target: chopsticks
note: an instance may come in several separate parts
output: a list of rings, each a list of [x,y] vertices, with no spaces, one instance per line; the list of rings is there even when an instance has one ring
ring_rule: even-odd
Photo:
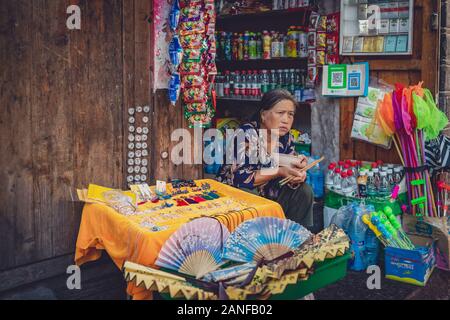
[[[302,172],[305,172],[312,168],[325,159],[325,157],[321,157],[320,159],[316,160],[298,171]],[[294,176],[290,176],[283,179],[279,182],[280,186],[283,186],[288,183],[296,177]]]

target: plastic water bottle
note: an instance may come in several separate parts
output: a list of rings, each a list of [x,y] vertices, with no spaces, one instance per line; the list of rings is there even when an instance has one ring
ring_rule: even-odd
[[[369,229],[368,228],[366,232],[365,243],[366,241],[365,246],[366,250],[365,253],[367,264],[367,266],[376,265],[378,262],[379,245],[379,241],[374,233]]]
[[[349,263],[350,270],[361,271],[367,269],[367,262],[365,254],[366,248],[366,235],[367,225],[363,223],[362,218],[362,211],[360,207],[356,207],[354,213],[353,221],[350,225],[349,231],[349,235],[351,242],[351,250],[352,258]]]
[[[393,170],[394,169],[390,168],[387,171],[387,177],[389,185],[390,192],[392,192],[392,191],[395,186],[394,175]]]
[[[381,183],[380,174],[379,168],[375,168],[371,171],[374,173],[374,183],[376,187],[377,193],[380,187],[380,181]]]
[[[370,171],[366,174],[368,175],[367,181],[367,185],[366,188],[367,196],[372,197],[376,196],[377,194],[377,189],[375,183],[374,171]]]
[[[333,185],[334,177],[334,171],[335,167],[332,162],[328,167],[328,169],[325,180],[325,185],[328,189],[332,189]]]
[[[388,196],[390,193],[390,188],[389,183],[387,177],[387,172],[384,172],[384,171],[380,173],[380,182],[378,190],[379,196],[384,197],[384,196]]]
[[[322,198],[324,193],[324,176],[322,171],[318,163],[310,172],[313,189],[315,197],[316,198]]]
[[[334,173],[333,188],[334,190],[339,192],[341,189],[341,184],[342,180],[341,175],[341,170],[338,166],[336,169],[335,167]]]
[[[342,193],[346,196],[352,196],[352,190],[351,181],[348,179],[347,172],[343,171],[342,173],[341,171],[341,189]]]
[[[395,184],[400,184],[402,179],[402,175],[401,173],[402,169],[400,167],[396,167],[394,170],[394,180]]]
[[[348,179],[350,183],[352,189],[352,193],[353,195],[357,195],[358,193],[358,186],[356,177],[353,173],[352,169],[348,169],[347,172]]]

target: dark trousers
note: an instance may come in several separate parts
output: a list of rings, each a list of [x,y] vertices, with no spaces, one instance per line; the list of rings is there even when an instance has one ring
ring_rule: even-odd
[[[276,201],[281,205],[284,211],[286,218],[296,222],[300,224],[305,227],[309,227],[313,226],[313,207],[314,195],[311,187],[308,184],[304,183],[296,189],[291,189],[288,185],[283,186]]]

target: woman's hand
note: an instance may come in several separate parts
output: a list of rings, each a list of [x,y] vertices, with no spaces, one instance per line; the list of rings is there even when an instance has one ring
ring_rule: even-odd
[[[308,161],[307,158],[303,155],[299,155],[297,160],[292,162],[292,167],[295,169],[302,169],[307,166]]]
[[[278,176],[284,178],[293,176],[294,178],[289,182],[293,184],[303,183],[306,179],[306,172],[302,172],[296,169],[287,167],[280,167],[278,171]]]

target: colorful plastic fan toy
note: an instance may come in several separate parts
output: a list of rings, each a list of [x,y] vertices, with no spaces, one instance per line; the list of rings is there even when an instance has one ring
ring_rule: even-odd
[[[297,248],[312,235],[309,231],[300,225],[290,220],[270,217],[261,217],[244,222],[231,234],[226,243],[224,251],[224,258],[230,260],[242,262],[261,261],[271,261]]]
[[[166,241],[159,254],[156,264],[157,266],[177,271],[184,274],[194,276],[198,279],[210,272],[215,270],[223,264],[222,259],[223,247],[229,236],[229,232],[226,227],[217,220],[210,218],[199,218],[184,225],[179,229]]]

